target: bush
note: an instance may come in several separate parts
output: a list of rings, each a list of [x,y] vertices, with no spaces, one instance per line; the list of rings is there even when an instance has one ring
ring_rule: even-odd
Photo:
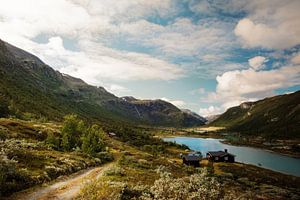
[[[105,148],[103,141],[104,134],[102,129],[100,129],[97,125],[93,125],[93,126],[88,128],[85,132],[81,139],[82,139],[82,144],[81,148],[83,152],[93,156],[95,156],[96,153],[104,150]]]
[[[222,199],[221,193],[221,189],[220,185],[215,178],[209,176],[207,170],[201,169],[200,173],[192,175],[187,177],[179,178],[173,178],[170,173],[166,172],[164,168],[160,168],[156,171],[160,174],[160,178],[153,183],[155,184],[151,187],[149,192],[145,192],[140,199],[147,200],[154,199],[158,200],[169,199],[187,200],[194,199],[204,199],[202,200],[209,199]]]
[[[164,141],[164,143],[168,146],[172,147],[172,146],[176,147],[180,149],[187,150],[185,149],[189,150],[189,147],[187,145],[183,144],[177,144],[176,142],[170,141]]]
[[[95,154],[94,157],[99,158],[103,163],[112,161],[113,159],[114,161],[114,158],[112,154],[108,152],[99,152]]]
[[[83,133],[85,129],[85,126],[82,120],[77,119],[77,115],[66,115],[64,118],[63,126],[61,130],[62,136],[62,141],[61,145],[64,150],[69,151],[77,147],[79,147],[81,146],[81,142],[80,138]]]
[[[53,132],[49,131],[48,131],[46,140],[46,144],[50,147],[56,150],[58,150],[60,147],[60,140],[59,136],[55,136]]]
[[[16,169],[16,161],[7,157],[4,152],[0,152],[0,196],[4,196],[11,193],[30,186],[32,184],[29,176],[25,169],[20,171]]]
[[[145,145],[142,147],[142,151],[143,150],[153,155],[153,156],[157,156],[159,154],[164,152],[165,150],[165,146],[161,145]]]
[[[104,175],[107,176],[124,176],[125,174],[125,170],[123,168],[119,167],[113,167],[109,169],[104,172]]]

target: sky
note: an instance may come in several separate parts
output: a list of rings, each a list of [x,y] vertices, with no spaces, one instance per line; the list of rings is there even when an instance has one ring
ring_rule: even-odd
[[[230,107],[246,101],[253,101],[275,95],[289,93],[300,89],[300,0],[176,0],[25,0],[0,0],[0,39],[26,50],[36,55],[53,68],[63,73],[78,77],[90,84],[103,87],[118,96],[132,96],[143,99],[162,99],[168,101],[181,108],[187,108],[203,116],[207,116],[221,113]]]

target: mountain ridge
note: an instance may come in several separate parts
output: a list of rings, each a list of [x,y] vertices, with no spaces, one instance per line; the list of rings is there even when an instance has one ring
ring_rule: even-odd
[[[96,120],[117,121],[137,124],[161,126],[194,126],[203,125],[204,123],[200,118],[183,112],[171,103],[161,100],[139,100],[134,98],[130,101],[118,97],[110,93],[103,88],[89,85],[82,80],[60,72],[53,69],[37,57],[21,49],[0,40],[0,76],[1,74],[0,88],[1,98],[5,99],[16,111],[16,113],[29,113],[38,116],[43,116],[55,120],[61,118],[64,114],[74,113],[82,117]]]
[[[228,131],[233,131],[248,135],[260,135],[268,137],[291,138],[300,138],[300,91],[296,91],[296,92],[288,94],[279,95],[271,97],[266,98],[258,101],[252,102],[245,102],[237,106],[229,108],[226,112],[222,114],[215,120],[208,125],[215,126],[222,126],[226,127]]]

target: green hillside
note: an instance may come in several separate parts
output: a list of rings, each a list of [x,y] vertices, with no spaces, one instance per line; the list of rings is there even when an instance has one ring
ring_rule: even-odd
[[[300,91],[290,94],[281,95],[268,98],[255,102],[249,102],[243,103],[239,106],[234,107],[230,108],[223,114],[217,119],[209,124],[215,126],[224,126],[229,130],[239,132],[250,135],[260,135],[268,137],[287,138],[300,138]]]
[[[114,121],[138,124],[162,126],[190,126],[203,125],[205,120],[199,116],[196,116],[182,111],[170,103],[160,100],[149,101],[137,100],[133,102],[118,97],[108,92],[102,87],[97,87],[89,85],[80,79],[69,76],[56,71],[44,63],[38,58],[31,54],[0,40],[0,101],[9,108],[9,114],[22,118],[45,118],[53,120],[60,120],[65,114],[74,113],[83,118],[91,120],[98,120],[106,122]]]

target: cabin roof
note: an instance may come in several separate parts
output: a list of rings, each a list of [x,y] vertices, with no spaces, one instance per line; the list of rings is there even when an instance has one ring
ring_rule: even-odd
[[[182,155],[182,159],[183,158],[188,161],[200,161],[202,159],[202,155],[198,153],[190,153]]]
[[[221,151],[209,151],[208,154],[210,154],[212,156],[216,157],[220,157],[229,156],[227,155],[232,156],[236,156],[227,152]]]

